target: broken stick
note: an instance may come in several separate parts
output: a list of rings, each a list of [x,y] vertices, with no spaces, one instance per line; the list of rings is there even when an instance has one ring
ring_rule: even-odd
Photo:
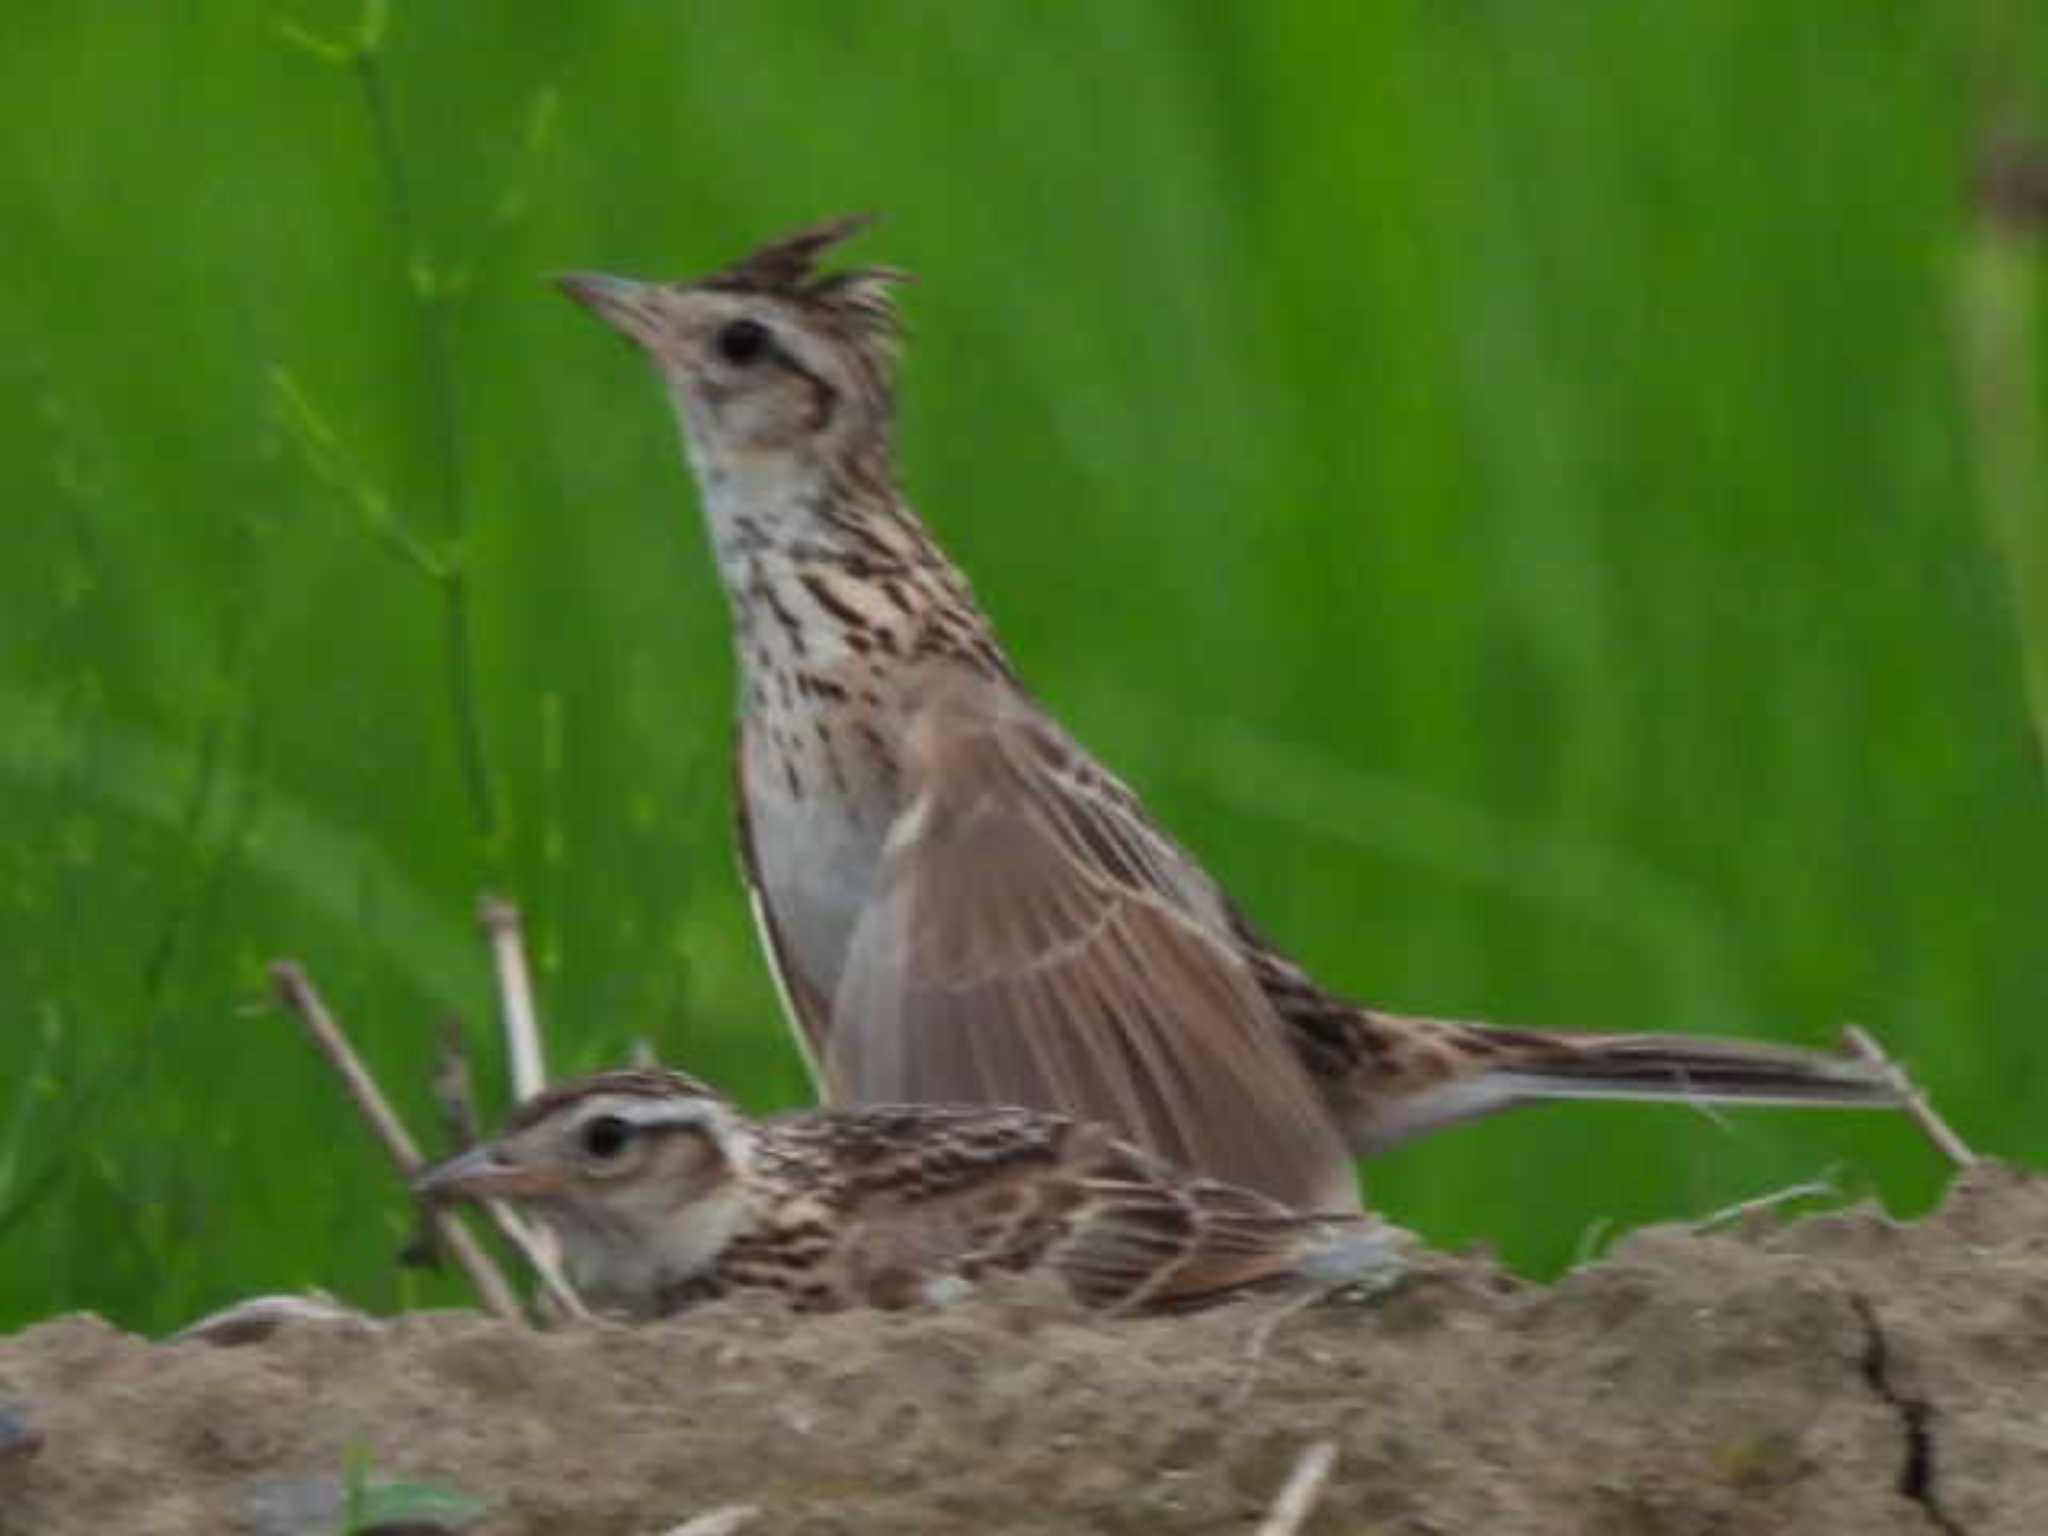
[[[284,960],[273,963],[270,976],[280,998],[302,1023],[316,1047],[335,1070],[355,1106],[407,1183],[424,1167],[418,1149],[304,971],[296,961]],[[509,1320],[524,1321],[520,1302],[501,1271],[464,1225],[451,1212],[436,1210],[431,1215],[438,1236],[468,1277],[487,1310]]]
[[[1337,1456],[1335,1441],[1326,1439],[1312,1443],[1303,1450],[1285,1484],[1258,1529],[1258,1536],[1295,1536],[1312,1512]]]
[[[515,1103],[541,1092],[547,1081],[539,1021],[524,943],[522,917],[515,903],[487,893],[479,904],[479,921],[490,947],[497,980]],[[539,1276],[549,1300],[570,1317],[586,1317],[590,1314],[564,1276],[559,1239],[544,1223],[526,1221],[501,1202],[490,1202],[492,1219],[522,1253]]]
[[[1933,1108],[1928,1098],[1899,1063],[1889,1056],[1871,1034],[1853,1023],[1842,1025],[1842,1037],[1852,1051],[1885,1072],[1900,1095],[1903,1108],[1942,1155],[1958,1168],[1966,1169],[1978,1163],[1978,1157]]]
[[[479,905],[479,921],[488,939],[498,983],[515,1102],[532,1097],[545,1087],[547,1080],[530,971],[525,954],[521,917],[517,907],[502,898],[487,894]]]
[[[1830,1169],[1817,1178],[1737,1202],[1694,1221],[1690,1229],[1696,1234],[1705,1234],[1739,1222],[1750,1216],[1801,1200],[1816,1199],[1841,1199],[1841,1193]]]

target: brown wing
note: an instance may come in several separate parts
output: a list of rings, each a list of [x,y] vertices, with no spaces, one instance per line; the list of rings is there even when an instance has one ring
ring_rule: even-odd
[[[1125,793],[1028,703],[986,689],[938,695],[922,708],[905,737],[907,810],[890,833],[871,902],[856,927],[834,1004],[824,1070],[834,1101],[1016,1103],[1103,1122],[1178,1166],[1230,1181],[1309,1209],[1356,1209],[1357,1189],[1348,1154],[1231,935],[1220,897],[1191,861],[1136,813]]]
[[[1081,1181],[1082,1203],[1069,1223],[1070,1234],[1047,1255],[1081,1302],[1117,1311],[1184,1311],[1211,1305],[1246,1291],[1298,1284],[1342,1284],[1358,1278],[1383,1278],[1398,1269],[1405,1236],[1370,1217],[1306,1215],[1251,1191],[1212,1180],[1184,1180],[1134,1148],[1114,1144]]]
[[[805,1112],[766,1122],[755,1149],[756,1169],[771,1181],[796,1189],[805,1212],[829,1208],[831,1221],[809,1220],[812,1229],[831,1233],[831,1251],[818,1266],[840,1299],[892,1309],[937,1298],[933,1285],[951,1277],[971,1281],[990,1270],[1027,1268],[1067,1231],[1067,1216],[1082,1200],[1073,1168],[1093,1164],[1109,1137],[1101,1128],[1014,1106],[892,1105],[860,1109]]]

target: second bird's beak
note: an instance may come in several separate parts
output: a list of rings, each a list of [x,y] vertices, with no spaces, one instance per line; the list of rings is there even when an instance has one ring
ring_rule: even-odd
[[[595,271],[563,274],[556,280],[562,291],[627,338],[643,346],[653,346],[661,331],[657,300],[661,285]]]
[[[497,1146],[486,1143],[456,1155],[422,1171],[411,1182],[414,1195],[432,1199],[484,1198],[546,1195],[559,1189],[561,1181],[553,1171],[509,1160]]]

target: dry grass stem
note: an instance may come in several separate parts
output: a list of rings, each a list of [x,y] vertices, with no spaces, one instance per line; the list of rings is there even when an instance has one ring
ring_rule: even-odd
[[[547,1079],[541,1033],[523,937],[523,921],[515,903],[487,894],[479,904],[479,920],[491,950],[507,1043],[514,1099],[521,1102],[544,1089]],[[547,1226],[527,1223],[495,1201],[491,1216],[501,1232],[520,1249],[539,1277],[550,1304],[570,1317],[579,1318],[590,1315],[563,1275],[560,1244]]]
[[[1257,1536],[1295,1536],[1310,1515],[1336,1460],[1337,1448],[1335,1441],[1326,1439],[1312,1443],[1302,1452],[1285,1484],[1258,1529]]]
[[[1575,1269],[1593,1261],[1598,1257],[1602,1248],[1613,1234],[1615,1223],[1613,1217],[1601,1216],[1593,1219],[1583,1228],[1574,1246],[1573,1256],[1569,1268]]]
[[[170,1342],[202,1342],[220,1347],[233,1347],[266,1340],[287,1324],[346,1327],[361,1332],[374,1332],[382,1326],[376,1319],[353,1308],[344,1306],[322,1291],[299,1294],[276,1294],[245,1298],[206,1315],[170,1335]]]
[[[479,920],[490,944],[498,987],[515,1100],[525,1100],[546,1086],[547,1076],[530,972],[524,949],[521,917],[517,906],[501,898],[487,894],[480,903]]]
[[[1904,1069],[1886,1053],[1872,1035],[1853,1023],[1842,1026],[1843,1040],[1852,1051],[1885,1071],[1901,1096],[1902,1106],[1938,1151],[1958,1168],[1970,1168],[1978,1162],[1978,1157],[1933,1108],[1926,1095],[1917,1087]]]
[[[559,1244],[550,1230],[527,1223],[502,1201],[492,1200],[483,1203],[487,1215],[497,1230],[525,1259],[540,1283],[552,1320],[557,1316],[572,1319],[586,1319],[592,1315],[567,1278],[561,1263]]]
[[[340,1077],[346,1092],[407,1183],[424,1167],[419,1150],[300,965],[285,959],[272,964],[271,976],[279,997],[301,1021],[315,1045]],[[509,1320],[524,1321],[519,1299],[491,1257],[452,1213],[436,1209],[430,1214],[437,1235],[470,1280],[486,1310]]]
[[[1697,1234],[1704,1234],[1738,1222],[1753,1214],[1773,1209],[1798,1200],[1809,1199],[1839,1199],[1841,1193],[1830,1172],[1817,1179],[1807,1181],[1729,1205],[1694,1222],[1690,1230]]]
[[[754,1505],[727,1505],[701,1514],[665,1532],[663,1536],[730,1536],[757,1518],[760,1512],[759,1507]]]

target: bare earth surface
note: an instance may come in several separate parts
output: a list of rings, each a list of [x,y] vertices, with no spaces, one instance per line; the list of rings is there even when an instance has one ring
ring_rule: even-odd
[[[88,1316],[59,1318],[0,1341],[0,1533],[9,1536],[328,1531],[342,1468],[367,1454],[372,1479],[424,1483],[482,1501],[472,1532],[655,1536],[721,1504],[758,1505],[745,1533],[1251,1532],[1306,1445],[1328,1436],[1339,1454],[1306,1531],[1414,1533],[2010,1533],[2048,1533],[2048,1180],[1990,1167],[1964,1178],[1937,1216],[1904,1226],[1866,1209],[1712,1235],[1652,1228],[1551,1288],[1518,1285],[1479,1262],[1431,1258],[1387,1296],[1277,1315],[1269,1300],[1190,1319],[1114,1324],[1078,1318],[1031,1292],[928,1314],[794,1320],[758,1305],[719,1304],[665,1326],[528,1333],[467,1313],[418,1314],[379,1325],[291,1323],[266,1341],[230,1348],[129,1337]]]

